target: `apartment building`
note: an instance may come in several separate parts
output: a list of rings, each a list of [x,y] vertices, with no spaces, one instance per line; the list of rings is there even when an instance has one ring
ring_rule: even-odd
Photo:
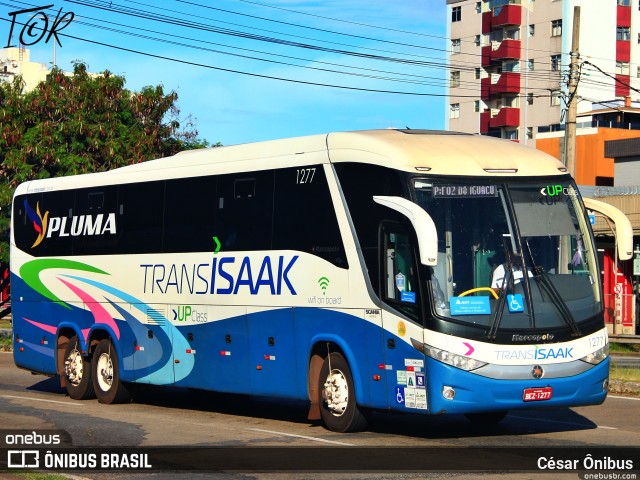
[[[640,6],[637,0],[447,0],[450,78],[449,85],[450,102],[446,120],[449,129],[490,135],[519,141],[524,144],[535,146],[539,135],[563,129],[571,49],[574,6],[581,6],[580,63],[578,91],[578,113],[592,111],[599,103],[629,97],[634,100],[640,98]]]
[[[49,70],[45,64],[30,61],[30,50],[22,46],[20,47],[0,48],[0,81],[12,81],[16,76],[21,75],[25,85],[25,92],[33,90],[40,82],[45,80]]]

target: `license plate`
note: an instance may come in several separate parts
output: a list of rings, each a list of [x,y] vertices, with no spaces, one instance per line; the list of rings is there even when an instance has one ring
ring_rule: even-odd
[[[538,388],[528,388],[524,389],[523,396],[523,401],[527,402],[532,401],[541,401],[548,400],[552,398],[552,387],[540,387]]]

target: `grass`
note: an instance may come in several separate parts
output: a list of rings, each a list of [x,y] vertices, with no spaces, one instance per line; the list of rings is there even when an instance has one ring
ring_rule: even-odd
[[[633,367],[618,367],[611,364],[610,371],[610,378],[613,380],[618,380],[627,382],[640,383],[640,369]]]
[[[60,474],[42,473],[35,472],[23,473],[14,472],[18,476],[27,480],[68,480],[69,477]]]
[[[640,352],[640,344],[616,343],[611,342],[609,346],[610,346],[610,353],[636,353]]]
[[[2,318],[4,319],[0,319],[0,328],[11,328],[11,322],[6,318]]]

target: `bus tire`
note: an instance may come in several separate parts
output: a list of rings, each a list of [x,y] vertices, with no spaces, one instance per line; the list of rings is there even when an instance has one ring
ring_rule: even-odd
[[[496,411],[498,412],[474,413],[465,414],[468,420],[475,424],[480,425],[494,425],[499,423],[504,419],[508,412],[506,411]]]
[[[95,398],[95,394],[93,386],[91,367],[91,362],[86,359],[79,348],[79,342],[77,336],[73,335],[68,341],[64,354],[64,368],[63,373],[66,379],[66,389],[69,397],[75,400],[83,400]]]
[[[128,391],[124,384],[119,380],[119,362],[115,348],[110,340],[104,338],[98,344],[94,351],[92,358],[92,378],[95,392],[99,402],[105,404],[109,404],[126,403],[131,399]]]
[[[350,368],[344,357],[339,353],[330,353],[324,360],[320,373],[318,390],[321,416],[326,427],[332,431],[344,433],[365,430],[367,423],[366,418],[358,408],[356,401],[354,385]],[[331,364],[331,373],[328,365]]]

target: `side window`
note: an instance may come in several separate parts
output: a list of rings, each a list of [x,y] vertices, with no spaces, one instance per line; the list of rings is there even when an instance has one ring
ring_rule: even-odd
[[[271,246],[273,211],[273,170],[227,175],[219,176],[215,212],[215,223],[214,234],[220,239],[222,250],[235,251],[269,250]]]
[[[305,167],[283,169],[275,171],[275,178],[273,250],[295,250],[313,254],[322,258],[341,268],[348,267],[341,235],[323,166],[317,165]]]
[[[74,238],[73,251],[74,255],[102,255],[116,253],[117,246],[122,232],[122,225],[117,206],[117,186],[106,186],[93,188],[76,190],[75,195],[75,201],[76,231],[82,233]]]
[[[413,241],[405,229],[393,224],[385,224],[382,229],[382,262],[384,273],[382,280],[382,300],[413,319],[418,319],[420,315],[420,297],[418,271]]]
[[[71,255],[73,241],[69,231],[72,221],[74,210],[74,192],[55,192],[24,195],[16,198],[14,202],[13,219],[12,227],[16,244],[20,249],[33,256]]]
[[[217,178],[212,176],[180,179],[167,181],[165,185],[165,209],[163,252],[197,252],[212,251],[215,247],[213,239],[215,235],[214,226],[214,217],[216,209]]]
[[[164,188],[164,181],[162,181],[120,185],[118,193],[118,208],[117,215],[119,232],[118,253],[158,253],[162,251],[163,204]]]
[[[370,279],[370,282],[374,289],[378,289],[380,272],[378,255],[379,241],[379,228],[382,221],[387,220],[394,220],[401,221],[403,217],[395,211],[374,202],[373,195],[390,196],[404,196],[401,178],[399,172],[381,167],[371,165],[351,163],[337,165],[338,176],[347,204]]]

